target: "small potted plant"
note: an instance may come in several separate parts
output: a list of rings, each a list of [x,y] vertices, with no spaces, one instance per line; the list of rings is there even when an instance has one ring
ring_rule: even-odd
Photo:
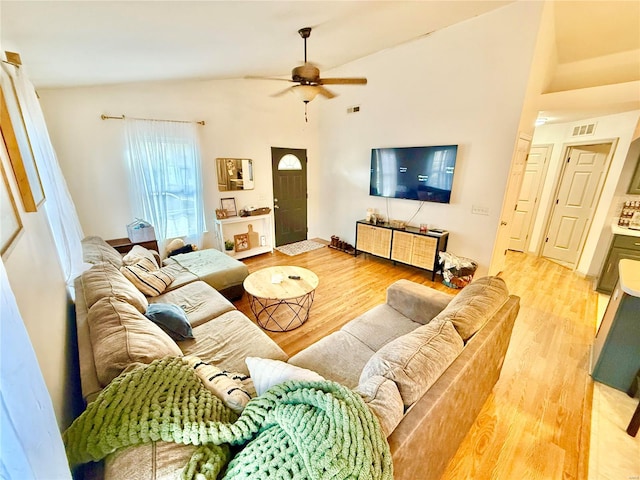
[[[225,243],[225,250],[228,252],[230,252],[234,250],[234,242],[229,240],[225,240],[224,245]]]

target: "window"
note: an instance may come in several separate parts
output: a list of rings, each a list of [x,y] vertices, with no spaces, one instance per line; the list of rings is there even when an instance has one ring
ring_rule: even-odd
[[[185,237],[199,246],[204,228],[204,221],[199,150],[195,125],[187,123],[138,120],[127,120],[127,145],[135,215],[153,224],[159,241],[177,237]]]

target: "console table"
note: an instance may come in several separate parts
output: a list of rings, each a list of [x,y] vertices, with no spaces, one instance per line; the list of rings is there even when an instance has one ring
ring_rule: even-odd
[[[432,272],[431,281],[435,280],[435,273],[443,270],[439,260],[439,252],[446,251],[449,233],[445,231],[441,232],[428,231],[422,232],[416,227],[408,227],[401,229],[393,227],[388,224],[373,224],[364,220],[356,221],[356,238],[355,255],[357,256],[359,252],[363,252],[394,261],[424,269]]]

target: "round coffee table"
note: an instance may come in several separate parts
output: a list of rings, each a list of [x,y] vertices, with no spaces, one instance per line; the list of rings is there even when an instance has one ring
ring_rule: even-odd
[[[258,325],[266,330],[277,332],[288,331],[299,327],[307,321],[309,313],[319,281],[315,273],[305,268],[294,266],[278,266],[260,269],[246,277],[243,284],[245,290],[249,296],[250,307],[256,318]]]

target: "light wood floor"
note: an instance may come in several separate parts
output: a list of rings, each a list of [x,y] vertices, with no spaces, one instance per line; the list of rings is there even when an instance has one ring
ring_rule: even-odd
[[[591,343],[595,333],[597,296],[588,280],[579,277],[566,268],[546,260],[522,253],[509,252],[503,276],[511,293],[521,297],[521,307],[500,379],[443,477],[448,480],[575,479],[587,479],[592,395],[593,389],[588,370]],[[298,329],[283,333],[267,333],[291,356],[384,300],[386,287],[398,279],[405,278],[451,293],[457,292],[430,280],[430,273],[366,255],[354,257],[330,248],[318,249],[292,258],[277,252],[244,260],[251,272],[267,266],[289,264],[309,268],[318,275],[320,282],[308,322]],[[253,319],[246,296],[235,305]]]

